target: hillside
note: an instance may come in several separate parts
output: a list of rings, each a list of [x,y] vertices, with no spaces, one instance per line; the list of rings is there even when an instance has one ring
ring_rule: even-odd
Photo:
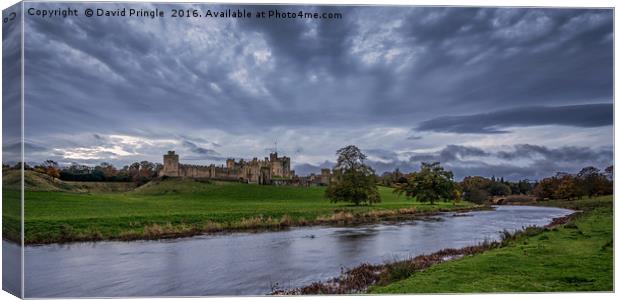
[[[50,176],[32,171],[24,171],[24,188],[29,191],[56,191],[79,192],[81,191],[71,184],[66,183],[59,179],[54,178]],[[21,184],[21,172],[18,170],[10,170],[8,171],[3,171],[2,183],[5,188],[15,189],[19,189]]]
[[[135,184],[127,182],[68,182],[37,172],[26,170],[24,173],[24,186],[27,191],[45,191],[68,192],[78,193],[95,192],[124,192],[129,191],[135,188]],[[10,170],[8,171],[3,171],[2,183],[4,188],[13,189],[19,189],[21,184],[20,170]]]
[[[184,193],[202,192],[207,190],[209,186],[225,184],[227,183],[205,181],[191,178],[166,178],[164,179],[155,179],[135,189],[131,192],[132,194],[149,195],[160,195]]]

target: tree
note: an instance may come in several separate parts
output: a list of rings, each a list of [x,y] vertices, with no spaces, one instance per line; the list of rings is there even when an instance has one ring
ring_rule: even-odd
[[[400,195],[404,194],[408,197],[414,197],[421,202],[430,202],[432,205],[436,201],[443,199],[445,201],[451,199],[455,196],[457,187],[453,180],[453,173],[444,169],[438,161],[433,163],[422,163],[420,171],[412,173],[407,176],[407,182],[398,185],[394,192]]]
[[[614,166],[613,165],[609,165],[611,166],[606,167],[604,171],[605,173],[606,178],[611,181],[613,181],[614,170]]]
[[[98,166],[95,168],[98,169],[103,173],[106,180],[113,180],[118,173],[117,169],[111,164],[106,162],[103,162]]]
[[[58,163],[52,160],[47,160],[41,165],[44,169],[46,174],[50,176],[55,178],[59,178],[60,176],[60,171]]]
[[[579,181],[580,188],[583,194],[588,195],[586,196],[591,197],[607,193],[607,185],[609,182],[606,176],[600,172],[600,170],[594,167],[590,166],[584,168],[577,174],[577,178]]]
[[[489,179],[479,176],[469,176],[465,177],[461,183],[461,187],[463,192],[463,198],[468,201],[479,204],[481,204],[487,201],[490,195],[488,191],[490,186],[493,182]]]
[[[528,180],[520,180],[517,185],[518,190],[519,194],[528,194],[532,191],[532,187]]]
[[[338,159],[333,171],[334,175],[327,188],[324,195],[334,203],[341,202],[351,202],[357,205],[364,203],[372,204],[382,201],[378,192],[376,177],[373,169],[364,164],[365,156],[357,146],[351,145],[337,150]]]
[[[579,181],[578,177],[568,174],[570,175],[565,175],[559,178],[559,182],[553,194],[553,198],[558,199],[566,199],[570,200],[574,198],[580,198],[583,194],[581,187],[580,189]]]
[[[544,178],[539,181],[536,185],[533,190],[533,194],[540,199],[553,199],[554,194],[556,190],[559,185],[559,180],[555,177],[550,177],[548,178]]]
[[[501,181],[495,181],[491,183],[488,190],[491,195],[496,196],[505,196],[511,194],[511,190],[509,186],[503,182],[503,177]]]

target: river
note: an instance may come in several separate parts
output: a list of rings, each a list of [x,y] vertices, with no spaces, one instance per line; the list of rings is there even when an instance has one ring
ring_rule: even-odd
[[[463,213],[444,213],[435,218],[389,224],[376,224],[351,227],[299,227],[284,231],[255,233],[238,233],[222,235],[207,235],[188,238],[154,241],[71,243],[25,247],[25,297],[100,297],[165,296],[240,295],[263,295],[270,292],[272,287],[287,288],[299,287],[319,280],[325,280],[340,274],[342,268],[351,268],[366,262],[376,264],[431,253],[444,248],[458,248],[479,243],[485,240],[497,240],[502,230],[514,231],[530,225],[544,226],[554,218],[567,215],[573,211],[557,208],[521,206],[499,206],[494,210]],[[15,246],[3,241],[5,251]]]

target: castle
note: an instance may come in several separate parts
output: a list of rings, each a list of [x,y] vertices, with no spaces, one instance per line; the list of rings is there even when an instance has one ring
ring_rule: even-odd
[[[227,159],[225,166],[217,166],[213,164],[207,166],[179,164],[179,155],[173,151],[169,151],[163,157],[163,166],[159,176],[179,177],[204,178],[218,180],[234,181],[264,185],[273,184],[277,185],[290,184],[295,174],[291,169],[290,158],[285,156],[279,158],[277,152],[271,154],[263,160],[254,159],[247,161],[243,160]]]

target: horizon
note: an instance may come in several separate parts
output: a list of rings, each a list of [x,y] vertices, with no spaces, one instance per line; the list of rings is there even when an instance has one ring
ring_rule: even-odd
[[[228,157],[224,160],[231,159],[238,161],[250,161],[254,159],[262,160],[268,159],[269,154],[276,154],[279,158],[286,157],[291,158],[292,168],[296,176],[307,176],[320,174],[322,169],[333,169],[336,163],[335,161],[326,161],[318,166],[310,165],[304,165],[294,164],[293,158],[285,154],[277,152],[270,152],[266,157]],[[460,181],[467,177],[472,177],[479,176],[487,178],[501,178],[507,181],[519,181],[523,180],[530,181],[537,181],[544,178],[556,176],[559,174],[577,174],[579,170],[588,167],[592,167],[589,165],[585,165],[571,172],[563,171],[557,171],[541,177],[532,179],[528,178],[505,177],[501,175],[492,174],[488,175],[480,174],[455,174],[454,179]],[[183,160],[183,156],[175,150],[169,150],[162,154],[162,161],[152,161],[146,160],[152,163],[163,165],[163,156],[167,154],[171,151],[179,156],[179,163],[186,165],[209,166],[211,165],[224,167],[225,163],[216,164],[212,163],[204,165],[191,163],[192,159]],[[418,170],[402,169],[398,168],[379,171],[374,167],[375,163],[371,161],[369,165],[374,169],[376,176],[381,176],[387,172],[391,173],[397,170],[407,175]],[[87,166],[93,168],[103,163],[109,163],[106,161],[96,164],[71,162],[65,163],[59,163],[59,167],[66,168],[74,164]],[[119,170],[134,163],[138,163],[145,160],[137,160],[137,161],[119,165],[110,163],[114,167]],[[33,167],[43,162],[27,162],[26,165]],[[613,162],[612,164],[598,168],[600,171],[604,171],[606,167],[613,166]],[[429,160],[422,162],[429,163],[439,162],[438,161]],[[449,169],[447,171],[453,171]]]

